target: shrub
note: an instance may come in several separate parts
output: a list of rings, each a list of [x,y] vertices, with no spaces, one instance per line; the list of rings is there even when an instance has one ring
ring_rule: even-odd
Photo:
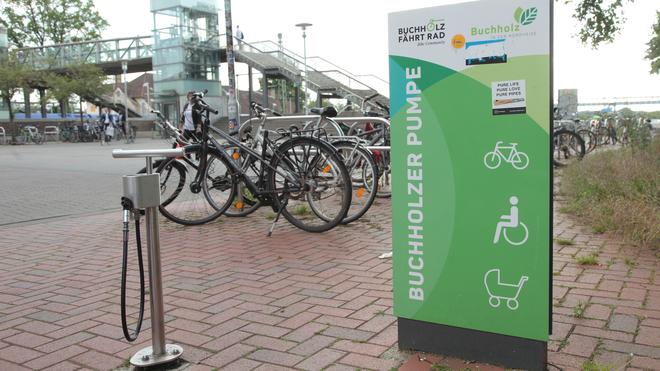
[[[609,231],[641,246],[656,248],[660,247],[660,139],[656,138],[647,145],[613,151],[604,151],[585,158],[583,161],[573,163],[564,169],[562,177],[562,193],[566,195],[568,204],[563,210],[585,219],[597,233]]]

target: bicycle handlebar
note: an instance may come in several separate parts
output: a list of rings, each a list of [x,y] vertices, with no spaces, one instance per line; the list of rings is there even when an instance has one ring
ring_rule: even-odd
[[[195,98],[194,103],[192,103],[201,107],[202,111],[207,111],[216,115],[217,115],[219,111],[206,104],[201,97],[194,96]]]

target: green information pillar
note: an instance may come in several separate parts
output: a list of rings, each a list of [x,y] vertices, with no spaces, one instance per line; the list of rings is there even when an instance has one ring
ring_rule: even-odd
[[[545,369],[546,345],[551,325],[551,240],[552,210],[551,187],[552,170],[551,161],[552,66],[551,49],[552,0],[499,0],[475,2],[392,13],[389,17],[389,33],[392,134],[394,310],[399,319],[399,346],[404,348],[428,351],[525,369]]]

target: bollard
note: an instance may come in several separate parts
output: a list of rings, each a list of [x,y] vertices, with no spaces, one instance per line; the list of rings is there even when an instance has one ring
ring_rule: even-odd
[[[136,208],[145,210],[150,293],[151,324],[152,336],[152,346],[141,349],[131,357],[130,362],[135,367],[145,367],[169,363],[178,359],[183,354],[183,348],[177,344],[165,344],[164,317],[164,310],[158,217],[158,207],[160,203],[159,174],[153,174],[152,157],[180,157],[184,155],[184,148],[151,150],[113,150],[112,154],[114,158],[134,158],[145,157],[147,174],[143,174],[123,177],[123,185],[124,197],[130,198]]]

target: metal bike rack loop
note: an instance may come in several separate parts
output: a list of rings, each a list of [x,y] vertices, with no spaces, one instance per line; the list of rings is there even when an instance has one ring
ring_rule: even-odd
[[[116,149],[112,151],[113,158],[146,158],[146,174],[128,175],[123,177],[123,183],[124,197],[130,198],[136,208],[145,209],[150,292],[151,325],[152,337],[152,346],[141,349],[131,357],[130,363],[137,367],[147,367],[171,362],[179,358],[183,352],[183,348],[178,345],[165,343],[163,294],[158,217],[158,207],[160,203],[159,174],[153,174],[152,157],[182,157],[185,153],[183,148],[175,149],[131,150]]]
[[[270,123],[298,123],[305,120],[317,120],[321,117],[318,115],[302,115],[298,116],[267,116],[264,122],[264,127]],[[366,116],[352,117],[343,116],[341,117],[334,117],[330,119],[336,122],[354,123],[363,122],[378,122],[388,126],[389,127],[390,123],[387,119],[380,117],[370,117]],[[248,120],[241,125],[239,131],[239,138],[243,138],[245,131],[249,127],[254,123],[260,123],[261,118],[257,118],[255,117]],[[371,151],[375,150],[386,151],[390,151],[392,146],[365,146],[365,148]]]

